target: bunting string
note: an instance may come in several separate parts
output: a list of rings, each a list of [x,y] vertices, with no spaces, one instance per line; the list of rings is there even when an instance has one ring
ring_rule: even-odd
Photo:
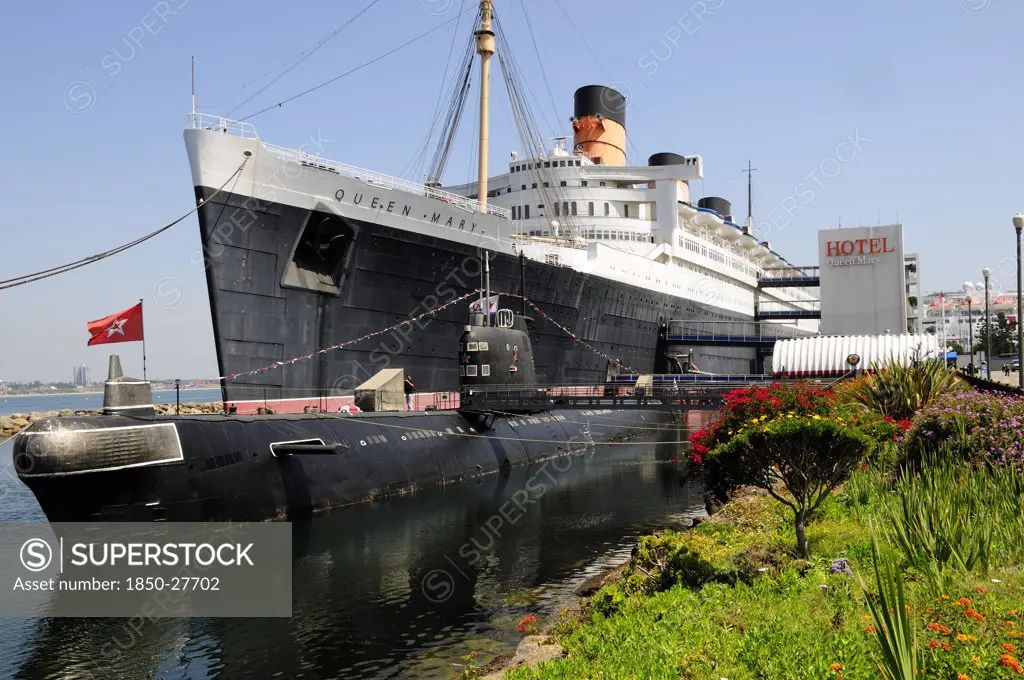
[[[535,311],[546,321],[555,326],[585,348],[594,353],[617,365],[630,373],[638,373],[626,364],[620,359],[614,358],[602,352],[585,340],[577,335],[554,319],[530,299],[522,295],[511,293],[502,293],[500,294],[522,300]]]
[[[432,316],[445,309],[484,292],[482,289],[475,289],[438,307],[392,325],[340,343],[303,355],[280,361],[276,361],[259,368],[217,377],[212,380],[233,380],[243,377],[263,374],[268,371],[312,359],[317,356],[352,346],[370,339],[400,330],[408,329],[422,319]],[[604,358],[608,361],[631,373],[637,372],[619,359],[607,355],[554,319],[530,299],[520,294],[495,292],[491,294],[521,299],[543,319],[556,327],[586,349]]]

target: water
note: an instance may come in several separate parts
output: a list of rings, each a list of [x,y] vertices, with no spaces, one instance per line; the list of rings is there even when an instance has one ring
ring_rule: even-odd
[[[80,393],[9,396],[0,396],[0,416],[14,414],[47,411],[101,409],[103,400],[102,391],[92,393]],[[211,389],[197,389],[181,390],[180,397],[182,402],[212,402],[221,400],[221,391],[217,388]],[[175,389],[153,390],[154,403],[175,403]]]
[[[457,678],[462,655],[477,649],[482,663],[497,654],[512,654],[523,635],[515,630],[521,617],[535,614],[542,621],[573,601],[576,588],[586,579],[627,559],[636,537],[659,527],[684,527],[704,511],[698,490],[681,484],[677,443],[654,446],[603,446],[591,456],[569,458],[443,489],[428,489],[408,497],[337,511],[293,526],[293,616],[289,619],[198,619],[144,620],[135,632],[121,619],[0,620],[0,676],[29,680],[96,678],[181,680],[215,678],[303,678],[314,679]],[[10,446],[0,448],[0,521],[45,521],[30,491],[10,475]],[[507,503],[515,491],[526,488],[528,479],[532,490],[544,485],[535,502],[519,511]],[[687,428],[669,439],[685,440]]]

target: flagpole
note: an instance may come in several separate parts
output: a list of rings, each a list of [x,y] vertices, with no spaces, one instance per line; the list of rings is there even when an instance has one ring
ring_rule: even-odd
[[[144,314],[142,314],[142,309],[143,299],[139,298],[140,308],[140,324],[142,327],[142,351],[143,373],[143,378],[145,382],[147,380],[146,373],[146,356],[145,343],[144,320]]]

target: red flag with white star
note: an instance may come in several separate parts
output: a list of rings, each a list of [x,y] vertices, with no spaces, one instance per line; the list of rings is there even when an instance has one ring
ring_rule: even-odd
[[[87,344],[93,345],[122,342],[140,341],[144,340],[142,302],[131,308],[104,318],[87,323],[87,329],[91,336]]]

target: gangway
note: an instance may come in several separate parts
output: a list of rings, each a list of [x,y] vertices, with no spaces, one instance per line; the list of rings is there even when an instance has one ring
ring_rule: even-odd
[[[806,319],[821,319],[821,313],[820,300],[779,301],[775,300],[760,301],[755,307],[754,320],[764,320],[785,319],[789,320]]]
[[[790,324],[765,322],[705,321],[699,322],[679,320],[667,321],[667,332],[666,339],[669,343],[702,346],[722,346],[772,348],[777,340],[812,336],[812,332]]]
[[[820,285],[820,268],[816,266],[798,267],[791,266],[787,267],[774,267],[764,268],[758,277],[758,284],[759,288],[780,287],[816,287]]]

